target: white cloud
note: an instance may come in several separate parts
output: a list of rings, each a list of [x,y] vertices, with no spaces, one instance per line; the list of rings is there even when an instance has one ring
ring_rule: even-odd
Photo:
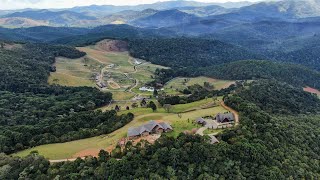
[[[0,0],[0,9],[12,9],[33,8],[45,9],[50,8],[68,8],[76,6],[85,6],[94,4],[99,5],[128,5],[145,4],[149,4],[154,3],[160,1],[170,1],[168,0]],[[208,2],[221,2],[232,1],[236,2],[237,1],[242,1],[240,0],[197,0],[195,1]],[[256,0],[250,0],[253,1],[258,1]]]

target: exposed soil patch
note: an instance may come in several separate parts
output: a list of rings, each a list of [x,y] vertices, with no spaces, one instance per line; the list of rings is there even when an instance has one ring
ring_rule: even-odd
[[[128,46],[127,42],[118,40],[105,40],[98,42],[96,45],[97,48],[104,51],[111,52],[124,52],[128,50]]]
[[[135,145],[141,141],[142,140],[148,141],[150,144],[154,144],[157,139],[160,138],[161,135],[159,134],[154,134],[150,135],[138,138],[138,139],[133,140],[133,145]]]
[[[304,91],[309,92],[315,94],[320,95],[320,91],[316,89],[309,87],[303,88]]]
[[[4,43],[3,46],[4,49],[9,50],[13,50],[17,49],[22,48],[22,45],[20,44],[12,44]]]
[[[102,148],[101,149],[95,148],[90,148],[88,149],[83,150],[79,152],[78,152],[71,157],[75,158],[80,157],[84,157],[89,156],[98,157],[98,155],[100,151]],[[110,146],[104,149],[104,150],[108,152],[110,152],[116,147],[112,146]]]
[[[119,89],[122,87],[118,86],[120,85],[115,82],[113,81],[108,81],[108,85],[113,89]]]

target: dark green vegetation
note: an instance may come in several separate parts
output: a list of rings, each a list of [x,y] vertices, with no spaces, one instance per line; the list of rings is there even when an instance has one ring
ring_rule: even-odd
[[[133,119],[132,114],[120,116],[117,116],[115,112],[93,112],[93,110],[109,102],[112,98],[112,94],[108,93],[103,93],[94,88],[83,87],[73,88],[47,85],[47,81],[50,71],[54,71],[53,65],[56,56],[62,56],[70,58],[78,58],[85,54],[76,50],[76,49],[65,46],[55,46],[43,44],[27,44],[21,45],[9,44],[17,47],[7,51],[6,45],[0,51],[0,152],[9,153],[37,145],[51,143],[68,141],[92,136],[110,132],[124,125],[128,122]]]
[[[180,76],[184,77],[188,77],[206,76],[221,79],[225,79],[232,80],[236,79],[243,80],[271,79],[274,79],[279,81],[288,83],[292,85],[301,87],[306,86],[314,87],[320,89],[320,74],[318,71],[310,69],[300,65],[288,63],[284,63],[268,61],[256,60],[241,60],[223,64],[210,66],[206,67],[196,67],[198,66],[183,68],[163,69],[155,71],[155,81],[150,84],[155,84],[156,82],[165,83],[174,78]]]
[[[169,104],[173,105],[180,104],[184,104],[193,102],[201,100],[207,98],[213,98],[213,100],[217,100],[216,96],[217,97],[226,95],[237,89],[237,86],[242,86],[242,82],[237,82],[236,85],[232,85],[227,88],[219,90],[209,90],[204,87],[197,85],[189,86],[181,92],[188,96],[170,96],[165,95],[165,96],[160,95],[158,99],[158,101],[162,106],[165,104]]]
[[[240,112],[241,118],[241,124],[234,129],[226,131],[218,137],[221,142],[215,145],[207,143],[206,137],[186,135],[181,134],[177,139],[164,136],[153,145],[144,146],[127,144],[124,150],[117,148],[110,154],[101,150],[98,158],[89,157],[84,160],[78,159],[74,162],[57,163],[50,165],[40,156],[33,154],[25,158],[12,158],[2,155],[3,163],[2,162],[3,175],[6,179],[22,177],[37,178],[48,178],[52,179],[58,176],[67,179],[87,179],[93,176],[97,179],[137,179],[141,178],[150,179],[241,179],[249,178],[254,179],[316,179],[320,177],[319,154],[319,131],[320,124],[319,115],[308,115],[298,114],[294,116],[288,114],[289,111],[281,111],[281,115],[269,113],[260,108],[259,100],[247,98],[246,94],[255,90],[262,90],[267,86],[275,86],[279,88],[272,88],[266,93],[259,94],[259,99],[264,99],[271,104],[266,111],[275,112],[280,106],[282,110],[293,108],[285,101],[271,101],[275,97],[280,99],[285,91],[293,97],[302,96],[304,101],[297,100],[291,100],[292,103],[300,103],[307,106],[298,113],[308,113],[310,107],[319,107],[320,101],[315,99],[312,105],[304,102],[311,99],[310,95],[287,85],[274,81],[261,81],[239,89],[237,94],[225,96],[225,103]],[[314,109],[319,112],[319,108]],[[114,159],[119,157],[121,160]]]
[[[242,108],[236,104],[241,104],[242,100],[243,99],[256,105],[266,112],[274,114],[314,114],[320,112],[320,101],[314,94],[304,92],[301,88],[297,88],[292,86],[285,83],[274,81],[265,80],[261,81],[255,81],[250,84],[250,88],[245,87],[238,91],[237,95],[233,96],[232,100],[234,104],[227,103],[237,110]],[[241,99],[234,98],[239,96]]]
[[[204,68],[200,70],[199,69],[200,73],[212,77],[230,79],[275,79],[282,82],[286,82],[293,85],[298,86],[309,86],[317,88],[320,88],[320,74],[318,71],[312,70],[303,66],[295,64],[287,63],[281,63],[269,61],[245,60],[247,61],[238,61],[226,64]]]
[[[184,67],[203,67],[215,64],[220,64],[227,63],[232,61],[248,59],[259,59],[259,56],[253,54],[243,49],[220,41],[212,40],[208,40],[196,38],[179,38],[165,39],[151,39],[129,40],[129,46],[131,55],[138,58],[145,59],[153,63],[171,67],[179,68]]]

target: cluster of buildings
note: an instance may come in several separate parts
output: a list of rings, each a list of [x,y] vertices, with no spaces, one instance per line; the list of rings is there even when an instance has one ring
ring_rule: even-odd
[[[96,74],[95,77],[96,84],[99,88],[103,88],[107,87],[106,83],[101,81],[100,78],[100,74]]]
[[[173,130],[173,128],[169,124],[165,122],[161,122],[159,123],[153,120],[152,120],[147,123],[138,127],[132,127],[128,129],[127,135],[129,139],[134,139],[140,137],[147,136],[151,134],[160,134],[165,132],[169,132]]]
[[[202,124],[201,125],[211,129],[216,129],[226,127],[230,127],[235,121],[235,117],[233,113],[227,112],[229,113],[219,113],[212,119],[197,118],[195,122],[198,124]]]

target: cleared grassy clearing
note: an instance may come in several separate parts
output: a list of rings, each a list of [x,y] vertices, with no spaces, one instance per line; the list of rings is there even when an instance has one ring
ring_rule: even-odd
[[[168,90],[172,90],[177,91],[185,89],[188,85],[189,86],[197,84],[203,86],[204,84],[204,82],[208,82],[209,84],[213,85],[215,90],[218,90],[229,87],[231,84],[235,83],[235,81],[225,80],[214,79],[212,78],[200,76],[201,77],[191,78],[186,78],[182,77],[176,78],[172,80],[165,85],[165,88]]]
[[[125,91],[129,88],[135,85],[135,79],[138,83],[138,85],[133,91],[140,94],[139,88],[143,86],[148,82],[152,81],[152,76],[157,68],[165,68],[165,67],[149,63],[143,60],[137,60],[142,64],[135,65],[136,60],[130,56],[128,52],[105,51],[97,45],[91,45],[93,46],[81,47],[76,48],[87,53],[87,56],[77,59],[57,58],[55,64],[57,71],[50,76],[48,82],[51,84],[59,84],[65,86],[90,86],[95,87],[95,83],[94,79],[96,74],[104,72],[104,77],[103,81],[107,84],[110,91],[117,90]],[[128,100],[133,97],[126,94],[127,93],[118,93],[113,96],[118,100]],[[142,91],[142,95],[152,95],[152,93],[148,93],[144,94]],[[92,82],[89,80],[92,79]]]
[[[95,83],[91,80],[78,77],[66,74],[60,73],[52,73],[49,78],[48,81],[49,84],[57,84],[65,86],[70,86],[75,87],[79,86],[80,83],[82,86],[95,87]]]
[[[206,129],[203,133],[207,135],[208,134],[217,134],[223,132],[223,129]]]
[[[141,125],[146,122],[150,120],[159,120],[170,123],[174,127],[174,131],[165,135],[172,136],[176,136],[182,132],[196,128],[200,126],[192,123],[192,121],[198,117],[212,115],[222,112],[226,111],[223,107],[219,106],[206,109],[199,109],[198,105],[204,102],[207,102],[208,100],[182,105],[175,106],[175,112],[181,111],[185,111],[191,108],[197,109],[189,112],[181,113],[180,117],[175,113],[165,113],[164,109],[160,108],[157,112],[152,112],[151,108],[139,108],[128,111],[122,111],[119,113],[124,113],[131,112],[135,114],[135,119],[123,127],[109,134],[80,140],[63,143],[44,145],[36,147],[23,151],[19,152],[13,155],[20,156],[26,156],[32,151],[36,150],[42,155],[49,159],[60,159],[71,158],[79,152],[89,149],[105,149],[116,144],[121,137],[126,137],[126,134],[129,127],[133,127]]]

